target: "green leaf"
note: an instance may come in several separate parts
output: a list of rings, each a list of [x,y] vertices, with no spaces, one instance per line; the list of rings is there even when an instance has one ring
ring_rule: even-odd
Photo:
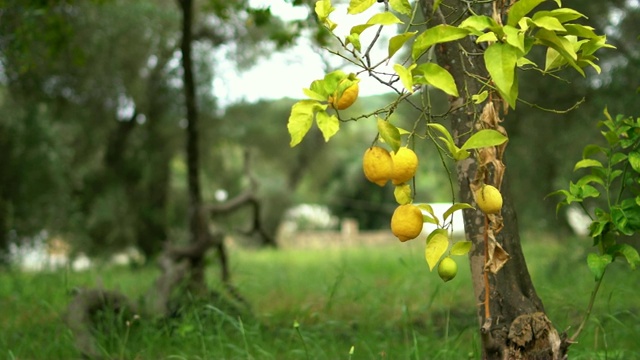
[[[396,17],[393,13],[389,12],[384,12],[373,15],[368,21],[364,24],[353,26],[350,32],[352,34],[356,33],[357,34],[361,34],[365,30],[370,27],[376,25],[390,25],[400,23],[402,23],[402,21]]]
[[[583,199],[591,197],[593,198],[597,198],[600,196],[600,192],[594,187],[590,185],[586,184],[585,184],[581,186],[581,190],[582,196]]]
[[[515,108],[518,93],[517,80],[515,72],[518,57],[518,49],[510,45],[501,43],[494,43],[487,48],[484,54],[485,64],[490,75],[497,88],[502,96],[512,108]]]
[[[407,32],[394,36],[389,40],[388,51],[388,57],[391,58],[409,39],[417,34],[417,30],[413,32]]]
[[[481,148],[494,146],[501,145],[509,139],[505,135],[495,130],[491,129],[483,129],[473,134],[461,147],[461,149],[465,150]]]
[[[324,23],[327,19],[330,13],[334,11],[335,9],[332,5],[330,0],[321,0],[316,2],[315,7],[315,12],[319,19],[321,23]]]
[[[532,18],[534,21],[540,18],[545,17],[553,17],[557,19],[560,23],[564,23],[575,20],[581,18],[586,18],[586,16],[579,12],[573,9],[569,8],[559,8],[554,10],[546,11],[538,11],[534,14]]]
[[[478,36],[477,40],[476,38],[476,43],[487,42],[496,42],[499,40],[498,39],[497,35],[493,32],[487,32],[482,35]]]
[[[291,138],[290,146],[293,147],[300,143],[310,128],[313,122],[314,112],[327,109],[327,105],[314,100],[303,100],[293,104],[290,116],[288,120],[287,128]]]
[[[466,150],[462,150],[457,147],[451,135],[447,129],[443,125],[436,123],[427,123],[428,128],[436,130],[445,136],[439,137],[437,138],[440,140],[446,145],[451,155],[456,161],[461,160],[467,158],[470,154]]]
[[[606,252],[614,256],[620,255],[625,257],[630,266],[632,270],[635,270],[638,265],[640,265],[640,256],[637,250],[628,244],[617,244],[610,247]]]
[[[454,145],[455,145],[455,143],[452,136],[448,130],[442,125],[438,123],[428,123],[427,126],[432,129],[436,130],[445,136],[446,138],[445,142],[448,142]]]
[[[361,51],[361,45],[359,33],[352,33],[348,35],[347,35],[345,39],[345,45],[352,44],[355,50],[359,52]]]
[[[601,72],[601,67],[596,64],[592,61],[591,60],[581,59],[580,56],[576,64],[582,68],[589,66],[590,66],[595,70],[597,74],[600,74]]]
[[[503,28],[506,38],[506,43],[518,49],[522,54],[526,53],[524,40],[525,40],[524,32],[512,26],[507,25]]]
[[[610,225],[610,222],[605,220],[606,221],[593,221],[589,226],[589,236],[593,238],[596,238],[600,236],[606,228],[609,223]]]
[[[470,152],[469,151],[456,148],[456,150],[457,151],[453,152],[453,156],[454,160],[458,161],[463,160],[469,157],[470,156]]]
[[[619,163],[628,159],[628,157],[626,154],[618,152],[617,152],[613,154],[612,155],[610,159],[610,165],[615,165]],[[640,157],[640,154],[638,154],[639,155]]]
[[[324,78],[323,80],[316,80],[311,83],[310,88],[309,90],[313,93],[320,95],[324,99],[317,99],[315,100],[326,101],[331,94],[331,93],[328,92],[326,86]],[[303,88],[303,92],[307,93]]]
[[[416,64],[412,64],[409,68],[406,68],[400,64],[395,64],[393,67],[400,79],[405,88],[411,93],[413,93],[413,79],[411,71],[416,67]]]
[[[594,28],[589,26],[577,24],[564,24],[567,34],[576,36],[589,39],[598,38],[599,36],[594,32]]]
[[[609,181],[610,183],[618,177],[622,175],[623,173],[623,171],[619,169],[618,169],[611,171],[609,177]]]
[[[508,11],[507,24],[511,26],[516,26],[521,19],[530,12],[541,3],[546,0],[519,0],[514,3]]]
[[[323,86],[323,92],[318,92],[322,94],[327,94],[327,97],[334,94],[338,88],[339,85],[344,79],[348,77],[348,74],[341,70],[336,70],[325,75],[324,79],[320,81],[319,85]]]
[[[308,97],[314,100],[322,101],[326,101],[327,100],[327,96],[322,95],[310,89],[304,88],[303,91],[304,94]]]
[[[376,0],[350,0],[350,2],[348,8],[348,14],[357,14],[365,11],[371,7],[372,5],[376,3]]]
[[[590,144],[585,146],[582,153],[582,157],[586,159],[597,153],[605,153],[605,149],[602,147],[594,144]]]
[[[317,126],[321,131],[323,135],[325,142],[329,141],[331,137],[337,133],[339,129],[339,120],[335,114],[329,115],[326,111],[322,110],[317,112],[316,117]]]
[[[458,27],[464,29],[471,31],[475,35],[481,35],[486,29],[498,27],[497,23],[491,17],[483,15],[472,15],[463,20]]]
[[[592,183],[596,183],[602,186],[604,186],[604,180],[598,176],[593,174],[588,174],[579,179],[576,184],[579,186],[583,186]]]
[[[546,53],[545,60],[545,67],[543,71],[548,72],[557,68],[559,68],[567,64],[567,60],[556,50],[548,46]]]
[[[552,31],[562,32],[567,31],[562,24],[557,18],[549,16],[543,16],[536,19],[534,16],[533,22],[537,27],[545,29]]]
[[[453,76],[445,69],[434,63],[425,63],[418,66],[414,71],[414,73],[419,73],[423,75],[428,84],[443,91],[448,94],[454,96],[459,96]]]
[[[629,221],[629,217],[628,217],[626,212],[622,208],[618,206],[611,207],[611,217],[612,221],[618,230],[622,233],[628,236],[633,235],[633,231],[628,228]]]
[[[409,184],[404,184],[396,186],[395,185],[394,192],[394,196],[397,203],[401,205],[407,204],[411,203],[412,199],[412,193],[411,188]]]
[[[423,217],[427,223],[428,222],[429,222],[439,226],[440,224],[438,217],[435,214],[431,205],[424,203],[420,203],[422,204],[416,204],[416,205],[419,209],[423,210]],[[425,211],[430,215],[424,215],[424,211]],[[431,221],[426,219],[431,218]],[[439,230],[435,230],[433,231],[437,231]]]
[[[472,95],[472,100],[474,103],[475,104],[479,104],[483,102],[487,99],[488,95],[488,91],[486,90],[485,90],[478,94]]]
[[[391,147],[395,153],[400,148],[401,142],[400,134],[398,128],[393,125],[389,122],[381,118],[377,118],[377,125],[378,131],[383,140]]]
[[[538,67],[536,63],[532,61],[525,57],[520,57],[517,62],[517,67],[521,68],[527,65],[529,65],[535,68],[537,68]]]
[[[446,230],[440,229],[436,229],[428,236],[425,252],[425,257],[427,262],[429,266],[430,272],[435,267],[438,262],[445,253],[449,246],[449,239]]]
[[[633,151],[629,153],[628,158],[629,163],[635,172],[640,173],[640,152],[636,151]]]
[[[593,159],[585,159],[578,161],[575,165],[573,171],[583,168],[598,167],[602,168],[603,166],[601,162],[597,160]]]
[[[454,203],[453,205],[446,210],[443,214],[443,221],[445,221],[456,211],[462,210],[465,209],[473,209],[474,207],[467,203]]]
[[[552,48],[561,54],[570,65],[583,76],[585,76],[584,71],[576,64],[577,55],[574,49],[573,45],[567,38],[563,37],[559,37],[554,31],[550,31],[545,29],[541,29],[535,33],[536,39],[542,44]]]
[[[391,8],[399,13],[409,16],[410,16],[412,12],[412,8],[408,0],[389,0],[389,4]]]
[[[465,255],[469,252],[472,247],[472,242],[470,241],[459,241],[452,245],[451,252],[450,250],[451,255]]]
[[[434,44],[449,42],[461,39],[465,37],[469,34],[469,30],[463,29],[449,25],[441,24],[426,30],[419,35],[417,37],[413,45],[412,52],[412,57],[415,61],[417,59]]]
[[[608,254],[600,255],[593,253],[589,253],[587,257],[587,264],[589,268],[594,275],[596,281],[600,280],[604,274],[606,268],[612,261],[612,256]]]
[[[611,48],[615,49],[615,46],[606,43],[606,36],[602,35],[592,39],[585,43],[580,47],[580,50],[584,56],[591,55],[601,48]]]

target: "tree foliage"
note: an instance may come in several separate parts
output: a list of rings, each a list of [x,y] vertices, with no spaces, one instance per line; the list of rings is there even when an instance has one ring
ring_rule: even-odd
[[[159,251],[163,241],[185,224],[185,215],[179,211],[186,198],[174,176],[182,157],[182,108],[178,44],[180,37],[179,17],[173,1],[113,1],[70,2],[3,1],[1,15],[2,111],[8,121],[2,123],[3,164],[7,168],[0,205],[2,243],[6,246],[10,230],[14,241],[27,238],[44,229],[51,235],[62,235],[73,242],[79,250],[102,253],[128,245],[138,245],[149,256]],[[215,2],[198,3],[193,33],[198,103],[204,115],[201,130],[206,143],[214,135],[219,109],[212,94],[213,79],[218,71],[212,59],[222,55],[234,60],[240,68],[249,66],[256,58],[290,45],[307,25],[302,20],[286,24],[266,8],[251,8],[247,1]],[[224,143],[211,150],[224,153]],[[217,175],[215,182],[222,185],[226,181]]]

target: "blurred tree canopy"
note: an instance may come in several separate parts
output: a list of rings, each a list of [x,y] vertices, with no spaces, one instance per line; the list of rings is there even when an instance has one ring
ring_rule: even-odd
[[[43,230],[67,238],[83,251],[101,253],[135,244],[149,256],[159,252],[163,240],[184,235],[187,209],[182,84],[179,62],[180,17],[174,0],[114,0],[68,1],[5,0],[0,5],[0,252],[11,242],[26,238]],[[235,104],[222,111],[212,93],[218,57],[232,59],[240,69],[249,67],[256,59],[295,43],[297,36],[309,36],[322,45],[329,43],[325,33],[317,28],[312,18],[285,23],[267,8],[251,8],[246,0],[226,1],[196,1],[195,56],[198,101],[201,117],[199,128],[204,201],[215,203],[222,190],[231,196],[248,185],[243,173],[243,152],[249,149],[251,170],[260,180],[259,193],[264,202],[263,221],[274,236],[287,208],[298,202],[327,204],[337,216],[357,218],[363,228],[386,228],[393,201],[393,192],[377,190],[362,177],[359,149],[373,139],[369,126],[349,126],[326,147],[319,133],[293,150],[286,143],[286,122],[292,99]],[[585,79],[577,76],[561,81],[550,75],[531,82],[527,72],[521,73],[521,93],[527,102],[565,110],[585,99],[575,110],[558,114],[521,103],[505,123],[511,137],[508,165],[515,200],[525,228],[557,228],[554,201],[542,199],[572,178],[571,168],[586,141],[597,141],[594,123],[607,105],[612,113],[640,114],[636,91],[640,74],[640,6],[637,0],[598,2],[566,0],[568,6],[584,12],[619,50],[601,52],[602,74]],[[418,200],[438,202],[450,199],[449,184],[435,149],[417,149],[426,155],[417,178]],[[362,113],[387,99],[382,95],[359,100],[352,110]],[[400,107],[394,120],[409,127],[420,114]],[[243,229],[246,212],[227,218],[224,223],[234,230]],[[307,6],[314,2],[296,0],[289,3]]]
[[[94,254],[132,245],[139,246],[148,256],[157,253],[172,228],[184,226],[186,215],[181,211],[186,200],[177,178],[183,157],[182,83],[179,62],[180,19],[175,1],[166,0],[42,1],[7,0],[0,3],[0,114],[0,161],[2,165],[0,201],[0,250],[5,249],[10,241],[19,241],[45,229],[51,235],[63,235],[80,249]],[[197,3],[194,37],[198,103],[204,116],[200,130],[208,151],[224,153],[227,142],[212,141],[216,132],[218,108],[212,90],[216,55],[235,61],[239,68],[247,67],[259,57],[290,45],[307,25],[306,21],[283,22],[267,8],[251,8],[246,0],[232,1],[201,1]],[[226,175],[218,164],[209,182],[223,187]]]

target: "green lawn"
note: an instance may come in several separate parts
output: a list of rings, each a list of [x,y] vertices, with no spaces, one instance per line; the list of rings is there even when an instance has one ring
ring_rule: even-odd
[[[429,272],[423,257],[423,245],[417,241],[401,244],[391,238],[387,246],[317,250],[232,250],[231,259],[235,284],[252,305],[253,316],[240,316],[220,310],[215,304],[201,304],[176,319],[160,323],[144,319],[133,321],[130,326],[111,326],[100,339],[106,358],[118,359],[479,359],[479,338],[477,334],[474,303],[466,258],[457,257],[460,272],[457,278],[445,285],[435,274]],[[64,272],[32,274],[0,272],[0,358],[17,359],[78,359],[71,334],[61,321],[60,316],[69,300],[68,289],[81,286],[95,286],[98,277],[106,288],[118,289],[134,298],[150,287],[158,271],[152,266],[134,270],[123,268],[101,268],[82,273]],[[621,262],[612,265],[599,295],[592,318],[578,343],[571,348],[570,359],[640,359],[640,275]],[[577,326],[594,282],[584,262],[585,251],[577,239],[554,241],[526,235],[524,246],[533,280],[551,318],[559,329]],[[213,265],[209,274],[214,285],[218,269]]]

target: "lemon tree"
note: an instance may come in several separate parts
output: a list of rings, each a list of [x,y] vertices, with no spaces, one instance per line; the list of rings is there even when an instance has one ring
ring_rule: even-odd
[[[528,358],[527,349],[536,349],[550,358],[563,358],[571,343],[561,336],[547,317],[531,281],[520,246],[515,211],[503,209],[505,166],[503,159],[509,136],[501,124],[507,111],[514,111],[520,103],[528,103],[519,92],[518,79],[520,71],[533,71],[560,78],[561,71],[567,69],[586,76],[585,68],[600,73],[596,55],[597,50],[613,47],[595,29],[585,24],[586,17],[576,10],[563,6],[562,1],[529,0],[460,2],[451,0],[350,0],[346,14],[370,14],[367,20],[350,28],[347,35],[337,35],[336,28],[340,26],[331,15],[337,10],[331,0],[320,0],[315,3],[314,11],[319,23],[331,35],[338,50],[324,49],[349,63],[344,69],[334,71],[313,82],[303,91],[307,98],[294,104],[287,124],[293,147],[301,142],[315,122],[327,141],[337,134],[344,122],[359,122],[378,130],[363,158],[364,177],[381,186],[392,185],[397,206],[391,217],[391,231],[402,242],[418,237],[425,221],[437,226],[424,238],[426,263],[430,271],[436,270],[443,282],[451,281],[459,271],[453,256],[469,255],[474,282],[474,297],[481,300],[481,326],[484,356],[488,358]],[[434,143],[441,159],[449,158],[457,162],[457,184],[450,182],[452,206],[442,215],[436,214],[430,205],[417,199],[414,178],[418,168],[425,161],[414,145],[421,140]],[[343,111],[357,102],[359,80],[365,76],[373,78],[397,96],[387,105],[355,116]],[[420,110],[413,127],[405,129],[394,124],[393,113],[402,102]],[[432,111],[430,93],[427,89],[435,89],[448,95],[450,108],[445,114],[437,114]],[[451,237],[452,213],[464,211],[466,240],[458,240]],[[594,195],[590,178],[563,195],[572,200],[576,197],[574,190],[585,196]],[[624,217],[627,204],[610,212],[611,216],[623,230],[630,221]],[[378,42],[385,42],[386,53],[376,58],[372,50]],[[603,264],[608,258],[590,256],[593,263]],[[584,161],[580,166],[598,168],[593,161]],[[615,248],[632,258],[633,254],[628,249]],[[522,325],[537,323],[536,332]],[[445,161],[441,161],[445,172],[452,174]],[[538,52],[545,53],[542,62],[534,55]],[[449,119],[451,127],[444,126],[442,119]],[[512,266],[505,266],[512,258],[517,259]],[[607,216],[598,224],[606,224]]]

